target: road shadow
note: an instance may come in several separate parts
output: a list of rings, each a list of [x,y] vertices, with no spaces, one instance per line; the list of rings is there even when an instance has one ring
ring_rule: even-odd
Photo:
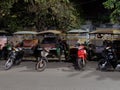
[[[119,76],[120,72],[116,70],[115,71],[111,70],[107,71],[101,71],[97,70],[97,63],[99,62],[89,61],[86,66],[84,70],[77,71],[74,73],[68,75],[68,77],[71,77],[69,78],[78,76],[80,78],[93,78],[93,77],[97,80],[99,81],[107,79],[111,79],[117,81],[119,81],[120,79],[120,74]]]
[[[54,60],[50,60],[47,62],[47,66],[45,70],[53,69],[67,71],[71,72],[74,71],[73,63],[68,61],[62,60],[63,61]],[[37,72],[35,68],[35,66],[37,62],[37,61],[29,59],[25,59],[24,61],[23,59],[20,65],[13,65],[11,69],[9,70],[13,70],[16,71],[14,70],[21,72]],[[4,66],[6,61],[4,60],[3,59],[0,63],[0,71],[5,71]]]
[[[86,78],[95,77],[97,81],[98,80],[100,81],[103,80],[107,79],[118,80],[116,81],[120,80],[120,74],[119,76],[120,72],[116,70],[112,70],[104,71],[97,70],[97,63],[99,62],[93,62],[89,63],[89,64],[86,68],[87,71],[89,71],[85,73],[84,76],[80,77],[82,78]]]
[[[0,60],[0,71],[6,71],[4,69],[4,65],[6,61],[4,60]]]
[[[52,69],[65,72],[78,72],[88,70],[92,68],[95,68],[95,65],[91,63],[87,63],[87,67],[86,65],[85,70],[78,70],[76,67],[76,66],[75,62],[68,61],[62,60],[63,61],[53,60],[49,60],[47,64],[47,66],[45,70],[51,70]],[[25,61],[24,59],[20,65],[15,65],[9,70],[13,70],[16,71],[14,70],[21,72],[37,72],[35,68],[35,66],[37,62],[35,60],[29,59],[25,59]],[[0,71],[5,71],[4,68],[5,60],[3,60],[0,64]]]
[[[89,78],[94,76],[95,78],[96,76],[96,80],[102,81],[100,80],[110,79],[118,81],[120,80],[120,75],[119,74],[120,72],[114,71],[105,71],[107,72],[103,71],[99,71],[96,70],[92,71],[88,73],[81,77],[82,78]]]
[[[84,70],[80,70],[80,71],[75,69],[74,64],[74,63],[66,61],[58,62],[60,61],[54,60],[53,61],[49,61],[47,64],[47,66],[45,70],[49,71],[50,70],[52,69],[56,71],[71,72],[68,76],[68,77],[72,78],[70,77],[80,76],[80,78],[90,78],[95,77],[95,79],[100,81],[102,80],[109,79],[116,80],[116,81],[120,80],[120,76],[119,74],[120,72],[114,71],[115,72],[111,71],[107,71],[107,72],[96,70],[97,66],[97,62],[91,61],[93,62],[89,61],[87,64]],[[16,65],[14,66],[9,70],[7,71],[14,72],[12,71],[17,72],[39,72],[35,70],[35,64],[38,62],[29,60],[23,60],[21,64],[20,65]],[[0,61],[0,71],[5,71],[4,68],[5,60],[1,60],[3,61]]]

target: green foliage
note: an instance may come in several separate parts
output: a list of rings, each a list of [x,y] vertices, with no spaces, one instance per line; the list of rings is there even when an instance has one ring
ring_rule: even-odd
[[[69,0],[36,0],[36,3],[34,5],[30,5],[29,7],[29,11],[31,12],[35,12],[36,14],[36,24],[39,30],[42,30],[46,28],[48,29],[54,27],[52,28],[64,30],[66,29],[70,29],[72,27],[70,26],[75,27],[77,26],[74,26],[80,24],[76,21],[80,20],[77,18],[76,10],[73,7],[71,3],[70,4]]]
[[[75,8],[73,7],[72,3],[68,0],[1,0],[0,3],[0,21],[3,22],[4,20],[3,26],[4,28],[8,28],[11,32],[13,32],[17,30],[21,27],[23,28],[25,27],[36,26],[38,30],[50,29],[55,28],[53,29],[67,30],[74,27],[79,27],[80,21],[79,15]]]
[[[115,23],[120,23],[120,1],[118,0],[107,0],[107,1],[102,4],[106,7],[104,8],[106,8],[112,11],[111,15],[110,16],[112,22]]]

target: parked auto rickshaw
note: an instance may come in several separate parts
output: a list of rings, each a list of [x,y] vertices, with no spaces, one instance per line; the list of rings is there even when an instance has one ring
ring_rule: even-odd
[[[50,53],[49,51],[48,57],[53,58],[58,58],[59,61],[61,61],[63,49],[62,46],[63,48],[62,38],[61,40],[62,32],[61,31],[55,30],[47,30],[45,31],[39,32],[38,35],[39,35],[41,40],[39,41],[41,41],[40,44],[40,48],[38,49],[43,50],[41,49],[45,48],[49,49]]]
[[[120,42],[119,36],[120,38],[120,30],[107,28],[103,29],[99,28],[95,31],[90,32],[90,34],[94,34],[95,36],[95,38],[90,39],[90,44],[94,46],[94,48],[92,48],[92,52],[93,50],[95,55],[96,53],[99,57],[101,55],[103,51],[107,44],[112,44],[112,46],[116,49],[116,53],[119,58],[118,51],[119,53],[118,49],[119,50],[118,48],[120,48],[118,42],[119,40]],[[115,42],[117,39],[117,43]]]
[[[24,51],[24,56],[27,57],[32,56],[36,57],[35,53],[36,55],[35,50],[39,42],[39,39],[38,41],[37,36],[38,32],[34,31],[17,31],[19,32],[15,32],[14,35],[13,40],[14,38],[14,46],[18,47],[22,47]]]
[[[0,30],[0,60],[1,58],[6,59],[6,58],[8,54],[9,49],[8,51],[9,48],[10,50],[9,45],[9,41],[11,38],[12,34],[11,34],[4,30]]]
[[[0,44],[1,48],[0,46],[1,50],[5,45],[6,44],[8,39],[6,35],[7,35],[8,32],[4,31],[5,30],[0,30]]]

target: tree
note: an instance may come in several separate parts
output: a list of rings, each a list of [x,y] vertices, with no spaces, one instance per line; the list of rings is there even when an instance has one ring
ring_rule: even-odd
[[[67,30],[74,27],[79,27],[80,22],[80,18],[78,13],[69,0],[2,0],[1,2],[0,0],[0,5],[1,7],[0,12],[1,20],[4,20],[4,26],[8,28],[13,29],[13,31],[17,30],[17,26],[18,27],[35,26],[36,26],[38,30],[50,29],[54,29]],[[14,28],[15,26],[16,28]]]
[[[5,28],[6,29],[7,27],[8,32],[12,33],[13,32],[17,30],[18,30],[19,27],[18,24],[19,21],[17,19],[17,15],[11,14],[11,9],[12,9],[14,4],[18,2],[17,0],[1,0],[0,3],[0,21],[1,27],[0,28]]]
[[[107,0],[107,1],[103,3],[105,7],[106,8],[110,10],[111,10],[111,14],[110,17],[112,22],[115,23],[120,23],[120,1],[118,0]]]

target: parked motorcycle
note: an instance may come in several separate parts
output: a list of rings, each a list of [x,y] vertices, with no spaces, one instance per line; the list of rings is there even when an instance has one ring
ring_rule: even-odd
[[[115,69],[119,69],[120,68],[120,64],[117,62],[117,58],[115,52],[114,54],[114,50],[110,47],[106,47],[105,51],[104,52],[104,58],[100,60],[98,64],[98,68],[96,68],[100,70],[104,71],[102,70],[106,71],[112,68],[115,70]]]
[[[49,48],[46,48],[42,49],[41,53],[41,57],[37,57],[37,61],[38,61],[35,66],[36,70],[42,72],[40,71],[44,71],[46,67],[46,63],[48,62],[47,56],[49,53]]]
[[[77,65],[79,70],[83,69],[83,68],[86,64],[87,53],[84,46],[82,45],[78,47],[78,52]]]
[[[17,65],[21,63],[24,53],[23,49],[19,47],[15,48],[12,48],[12,49],[8,55],[8,58],[5,64],[5,68],[4,66],[5,70],[6,70],[10,69],[15,63]]]

